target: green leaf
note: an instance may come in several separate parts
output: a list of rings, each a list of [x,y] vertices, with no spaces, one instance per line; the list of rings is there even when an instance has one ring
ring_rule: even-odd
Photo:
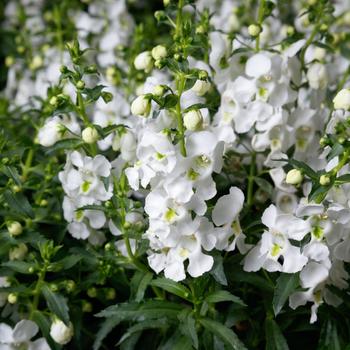
[[[164,329],[170,326],[168,324],[166,320],[167,319],[160,319],[158,320],[154,320],[150,323],[149,321],[143,321],[132,326],[128,328],[119,341],[117,345],[119,345],[132,336],[133,334],[141,332],[145,330],[152,329]]]
[[[49,155],[57,151],[62,150],[69,150],[76,149],[82,146],[84,143],[81,139],[75,138],[70,138],[68,139],[64,139],[57,142],[52,146],[47,149],[46,154]]]
[[[50,271],[55,271],[66,270],[71,268],[79,262],[82,258],[81,256],[77,255],[69,255],[64,258],[56,262],[50,263],[51,267]]]
[[[191,312],[189,310],[185,310],[185,312],[181,312],[178,317],[180,322],[179,329],[183,335],[184,335],[191,339],[193,347],[198,350],[199,344],[199,343],[196,326],[196,321],[192,316]]]
[[[207,108],[209,107],[205,104],[201,103],[196,103],[198,104],[194,104],[188,107],[184,110],[183,109],[183,113],[185,113],[191,110],[198,110],[203,108]]]
[[[335,157],[338,156],[344,152],[344,148],[341,144],[337,143],[335,143],[332,147],[332,148],[328,155],[327,156],[327,160],[329,161]]]
[[[17,193],[15,194],[9,190],[6,190],[3,195],[5,200],[8,204],[12,210],[16,212],[32,219],[36,216],[27,198],[21,193]]]
[[[231,301],[242,306],[247,306],[240,298],[236,296],[225,290],[219,290],[221,291],[217,291],[207,296],[205,299],[208,303],[216,303],[220,302]]]
[[[48,286],[44,285],[41,290],[46,300],[48,308],[60,319],[68,326],[69,324],[69,319],[68,306],[65,298],[61,295],[57,293],[52,292]]]
[[[130,284],[131,292],[131,299],[133,299],[137,302],[139,302],[143,300],[146,289],[153,277],[153,274],[149,272],[146,273],[142,271],[137,271],[134,275],[132,279]]]
[[[344,174],[346,175],[339,176],[339,177],[335,179],[335,185],[343,184],[346,183],[350,183],[350,174]]]
[[[209,273],[213,276],[216,281],[222,285],[226,286],[228,285],[227,280],[224,269],[223,264],[223,259],[221,255],[216,254],[214,255],[213,256],[214,260],[214,264],[213,267]]]
[[[274,190],[273,185],[272,187],[271,183],[264,179],[260,177],[255,177],[254,180],[254,182],[258,185],[261,190],[270,195],[272,195]]]
[[[288,298],[295,290],[299,284],[299,274],[288,274],[282,273],[277,280],[276,287],[274,292],[273,303],[273,308],[275,315],[279,314]]]
[[[165,278],[159,278],[157,279],[152,281],[150,285],[155,286],[165,290],[166,291],[170,293],[178,296],[186,300],[191,300],[191,293],[189,289],[183,285],[179,283],[169,279]]]
[[[82,90],[82,92],[87,98],[87,103],[90,103],[95,101],[98,100],[101,95],[103,88],[105,88],[105,86],[103,85],[98,85],[93,88],[86,88]]]
[[[164,317],[173,318],[177,318],[178,313],[184,309],[184,306],[180,304],[167,301],[153,300],[149,300],[143,303],[130,302],[132,303],[124,303],[111,306],[102,311],[95,316],[100,317],[108,317],[120,315],[119,316],[121,320],[134,320],[139,318],[150,319],[158,319]]]
[[[169,109],[173,107],[177,104],[178,100],[178,96],[173,94],[169,94],[167,95],[166,95],[163,102],[161,107],[167,109]]]
[[[7,267],[14,271],[24,274],[31,274],[33,273],[29,271],[31,267],[32,268],[36,267],[35,263],[31,263],[22,261],[18,261],[14,260],[15,261],[9,261],[2,263],[3,268],[4,267]]]
[[[2,172],[7,176],[10,178],[12,178],[17,185],[20,186],[22,185],[20,178],[20,176],[16,168],[12,166],[3,166]]]
[[[191,340],[188,337],[184,336],[179,332],[175,332],[165,344],[158,349],[161,350],[192,350]]]
[[[208,318],[204,318],[199,320],[199,321],[203,326],[206,329],[212,333],[220,339],[228,346],[231,348],[229,349],[238,350],[247,350],[247,349],[243,343],[241,342],[237,336],[232,330],[221,323],[210,319]]]
[[[340,346],[338,332],[336,324],[333,320],[329,319],[323,323],[321,331],[318,345],[317,350],[340,350],[343,348]]]
[[[96,335],[96,337],[93,346],[93,350],[99,350],[101,346],[103,341],[110,332],[117,326],[118,326],[121,321],[119,316],[116,316],[108,318],[107,319],[103,321]]]
[[[279,327],[276,322],[272,319],[266,319],[265,324],[266,346],[265,350],[289,350],[289,348],[285,338],[284,337]]]
[[[105,207],[101,205],[86,205],[84,206],[83,206],[77,209],[77,211],[82,210],[97,210],[105,212],[108,212],[108,209]]]
[[[330,184],[326,186],[322,186],[317,183],[318,184],[314,185],[308,197],[309,202],[314,201],[317,203],[321,203],[322,202],[333,185],[333,182],[330,183]]]

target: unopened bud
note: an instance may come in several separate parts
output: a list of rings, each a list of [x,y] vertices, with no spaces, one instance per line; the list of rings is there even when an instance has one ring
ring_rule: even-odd
[[[185,125],[186,129],[191,131],[195,131],[201,128],[203,123],[203,118],[201,112],[198,110],[190,110],[189,112],[185,113],[183,118],[184,122],[184,127]]]
[[[97,141],[99,137],[98,133],[96,129],[92,127],[86,127],[82,132],[82,138],[84,142],[88,144],[92,144],[96,142]]]
[[[151,110],[151,103],[149,99],[145,95],[141,95],[134,100],[131,105],[131,111],[133,115],[141,116],[143,117],[147,117],[149,114]]]
[[[154,60],[159,60],[167,57],[167,50],[165,46],[161,45],[157,45],[157,46],[153,48],[151,53]]]
[[[330,177],[327,175],[322,175],[321,174],[319,182],[321,184],[319,185],[326,186],[330,183]]]
[[[258,36],[261,32],[262,30],[261,26],[260,26],[257,24],[250,24],[248,28],[248,32],[250,36],[254,37]]]
[[[300,170],[296,169],[292,169],[287,173],[285,181],[287,184],[296,185],[300,184],[303,180],[303,176]]]
[[[341,89],[334,98],[333,101],[335,110],[336,109],[342,109],[349,110],[350,108],[350,89]]]
[[[11,236],[16,236],[20,235],[23,231],[22,224],[17,221],[13,221],[7,225],[8,232],[9,232]]]

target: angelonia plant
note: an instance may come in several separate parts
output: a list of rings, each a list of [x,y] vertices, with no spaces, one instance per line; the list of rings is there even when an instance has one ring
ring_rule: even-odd
[[[6,0],[0,4],[2,46],[0,50],[0,350],[89,349],[234,350],[251,349],[284,350],[291,349],[350,350],[350,171],[350,3],[346,0],[171,0],[157,1],[129,0]]]

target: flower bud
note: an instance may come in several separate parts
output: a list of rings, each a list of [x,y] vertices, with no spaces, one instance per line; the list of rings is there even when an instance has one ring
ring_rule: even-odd
[[[183,118],[184,120],[184,126],[185,126],[187,130],[193,131],[197,130],[201,128],[203,123],[203,118],[201,112],[198,110],[190,110],[189,112],[185,113]]]
[[[343,89],[339,91],[333,100],[335,110],[336,109],[342,109],[349,110],[350,108],[350,89]]]
[[[13,56],[7,56],[5,59],[5,65],[6,67],[10,67],[14,64],[15,60]]]
[[[86,128],[82,131],[82,138],[84,142],[88,144],[92,144],[96,142],[98,140],[99,136],[97,131],[94,127],[90,127],[90,126]]]
[[[43,65],[43,60],[41,56],[37,55],[36,56],[35,55],[30,63],[30,69],[35,70],[39,68]]]
[[[198,78],[192,88],[192,89],[198,96],[202,96],[206,94],[209,90],[211,86],[212,85],[208,82],[203,80],[199,80]]]
[[[153,62],[152,58],[151,53],[150,51],[144,51],[137,56],[134,61],[134,65],[137,70],[143,70],[147,73],[150,72],[153,66]]]
[[[14,304],[18,302],[17,301],[18,299],[17,294],[13,293],[9,293],[11,294],[8,294],[7,300],[10,304]]]
[[[83,80],[79,80],[76,84],[77,89],[81,90],[84,89],[85,85],[85,82]]]
[[[327,175],[322,175],[321,174],[319,182],[321,184],[319,185],[326,186],[330,183],[330,177]]]
[[[169,5],[171,1],[169,0],[163,0],[164,7],[170,6]]]
[[[70,342],[70,341],[73,336],[74,332],[72,323],[70,323],[68,327],[64,324],[64,322],[58,319],[57,319],[51,324],[50,331],[50,335],[55,342],[59,344],[64,345]]]
[[[287,184],[296,185],[300,184],[303,180],[303,176],[300,170],[296,169],[292,169],[287,173],[285,181]]]
[[[167,57],[167,50],[165,46],[161,45],[158,45],[153,48],[151,53],[154,60],[159,60]]]
[[[52,96],[49,101],[49,104],[53,106],[57,106],[58,102],[58,100],[56,96]]]
[[[250,24],[248,28],[248,32],[250,36],[254,37],[258,36],[261,32],[262,30],[261,26],[260,26],[257,24]]]
[[[12,248],[9,252],[9,260],[13,261],[14,260],[23,260],[28,251],[28,250],[27,246],[23,243],[21,243],[16,247]]]
[[[22,225],[17,221],[13,221],[7,225],[8,232],[9,232],[11,236],[16,236],[20,235],[23,231]]]
[[[164,86],[162,85],[156,85],[153,89],[153,95],[158,96],[156,97],[160,97],[163,96],[166,90]]]
[[[147,117],[149,114],[151,110],[151,103],[149,99],[145,95],[141,95],[134,100],[131,105],[131,111],[133,115],[141,116],[143,117]]]

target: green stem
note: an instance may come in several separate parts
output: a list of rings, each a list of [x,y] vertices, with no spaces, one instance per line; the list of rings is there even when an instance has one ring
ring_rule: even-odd
[[[337,166],[332,169],[332,174],[335,175],[342,169],[344,165],[348,162],[350,154],[350,150],[348,148],[344,153],[342,158],[340,162],[339,162]]]
[[[44,282],[46,274],[46,264],[44,264],[43,270],[39,272],[39,277],[34,290],[33,293],[34,297],[31,306],[30,320],[33,316],[33,314],[38,308],[41,292],[40,293],[43,281]]]
[[[313,30],[310,36],[306,42],[305,45],[300,54],[301,69],[303,70],[305,65],[305,54],[307,49],[312,43],[319,30],[318,22],[313,29]]]
[[[259,26],[261,26],[263,21],[264,10],[265,6],[265,0],[261,0],[259,5],[258,14],[258,18],[257,22]],[[258,52],[260,49],[260,35],[262,33],[259,33],[259,34],[256,38],[255,46],[255,50]]]
[[[183,0],[179,0],[178,5],[177,16],[176,21],[176,25],[175,36],[178,37],[182,35],[182,14],[183,4]]]
[[[253,202],[253,192],[255,173],[255,168],[256,156],[255,152],[253,152],[251,158],[250,169],[248,179],[247,198],[247,203],[249,209],[252,206]]]
[[[77,92],[77,98],[78,110],[81,117],[86,125],[87,126],[91,125],[91,124],[88,117],[86,113],[85,107],[84,100],[81,93],[79,92]]]
[[[178,80],[177,79],[177,84],[178,100],[176,106],[176,114],[178,126],[178,130],[180,135],[180,149],[182,156],[186,157],[187,154],[185,144],[185,137],[184,135],[185,131],[184,127],[180,100],[181,100],[181,96],[183,92],[185,85],[186,81],[186,77],[184,75],[180,74]]]
[[[23,169],[22,176],[22,180],[24,181],[26,180],[28,175],[30,171],[31,166],[34,154],[34,150],[31,148],[28,152],[25,163]]]

